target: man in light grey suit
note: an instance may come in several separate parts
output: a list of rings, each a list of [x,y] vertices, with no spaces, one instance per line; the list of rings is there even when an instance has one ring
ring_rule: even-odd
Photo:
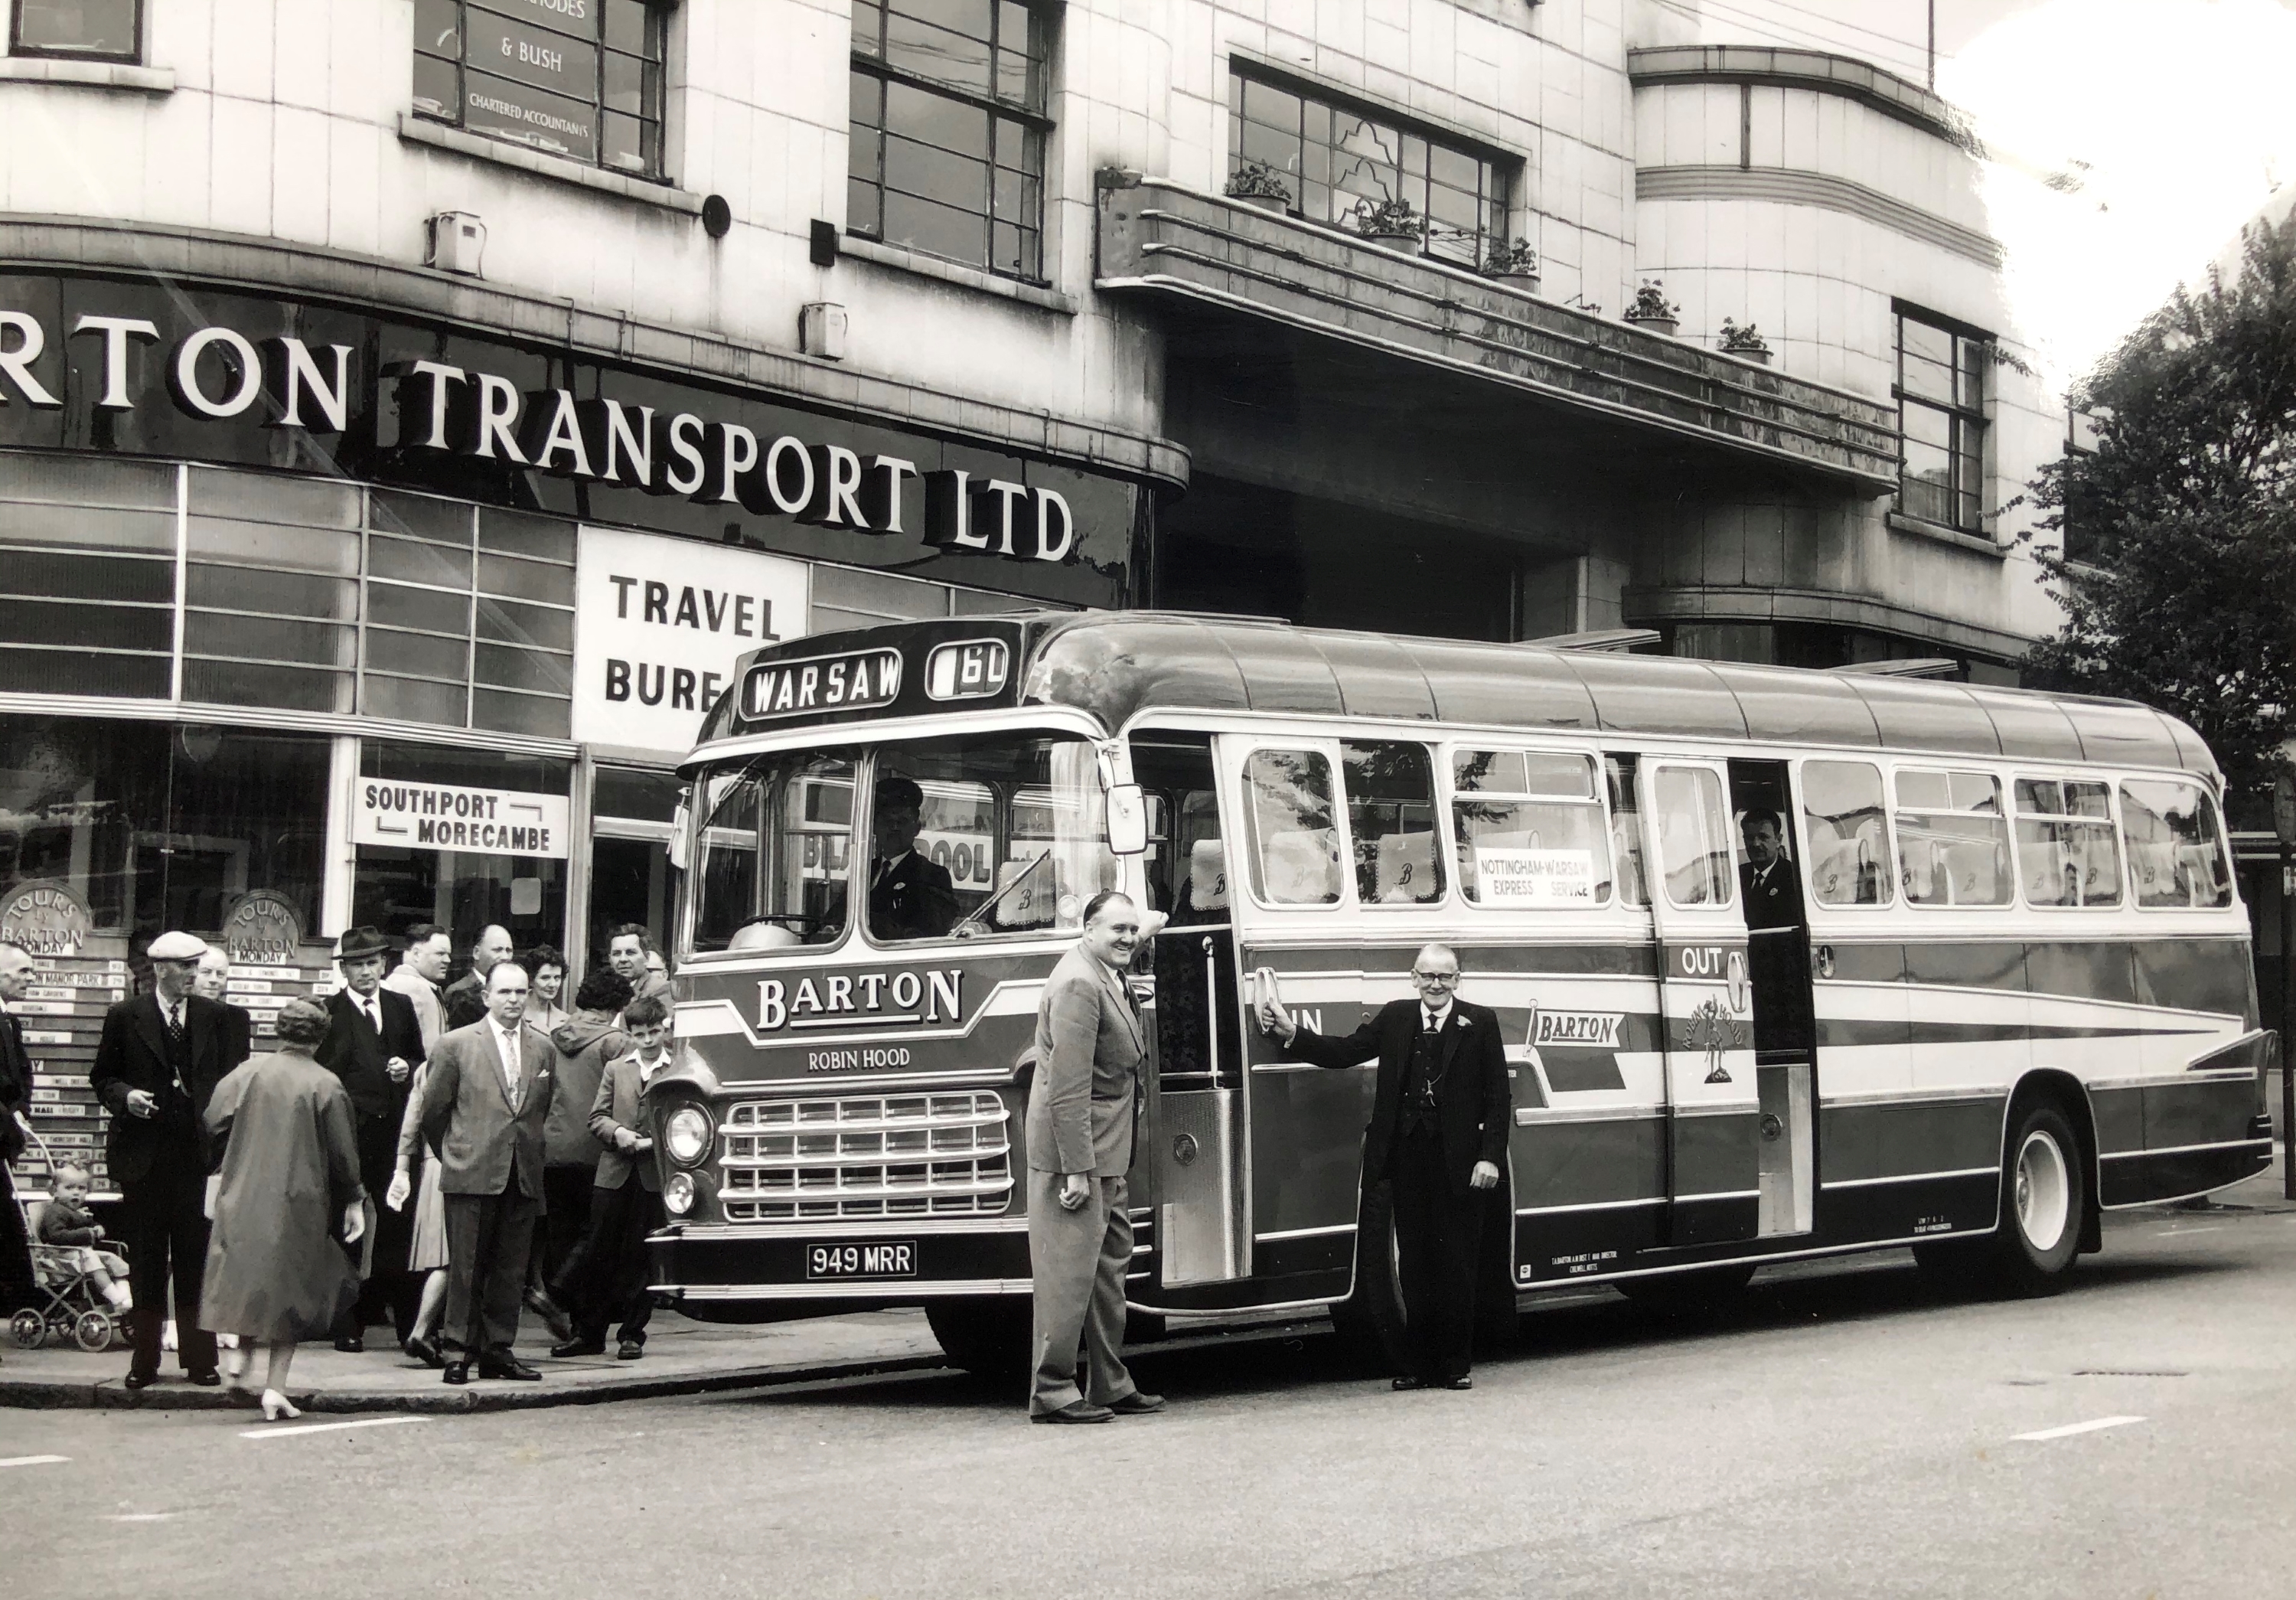
[[[1029,1160],[1029,1224],[1034,1288],[1031,1421],[1050,1424],[1096,1423],[1161,1410],[1163,1399],[1140,1391],[1120,1358],[1126,1309],[1123,1285],[1133,1251],[1126,1174],[1131,1163],[1144,1045],[1144,1028],[1122,975],[1142,937],[1141,913],[1127,896],[1104,891],[1087,904],[1082,939],[1058,964],[1046,982],[1036,1028],[1037,1064],[1025,1124]]]
[[[448,1346],[444,1382],[464,1384],[475,1362],[480,1378],[539,1379],[539,1372],[515,1358],[512,1350],[535,1222],[544,1210],[545,1134],[556,1055],[547,1038],[523,1022],[529,976],[517,964],[504,959],[488,968],[485,993],[486,1013],[479,1022],[445,1033],[429,1053],[421,1103],[422,1134],[439,1152],[449,1268],[442,1343]]]

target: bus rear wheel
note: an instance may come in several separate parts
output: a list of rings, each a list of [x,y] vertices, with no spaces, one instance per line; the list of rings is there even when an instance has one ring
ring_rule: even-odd
[[[1347,1299],[1332,1305],[1330,1312],[1335,1333],[1350,1363],[1369,1371],[1398,1374],[1407,1371],[1406,1324],[1399,1281],[1390,1189],[1385,1180],[1365,1186],[1359,1205],[1353,1289]]]
[[[925,1308],[928,1325],[952,1365],[981,1377],[995,1381],[1019,1380],[1029,1371],[1032,1332],[1032,1300],[1026,1295],[956,1297],[928,1301]]]
[[[2091,1200],[2081,1145],[2064,1111],[2054,1103],[2044,1100],[2029,1103],[2016,1112],[2005,1147],[1997,1224],[1991,1236],[1927,1240],[1914,1245],[1917,1265],[1943,1287],[2029,1299],[2054,1294],[2065,1288],[2077,1259]]]

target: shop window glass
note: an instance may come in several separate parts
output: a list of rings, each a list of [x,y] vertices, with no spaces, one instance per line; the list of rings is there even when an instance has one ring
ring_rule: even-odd
[[[594,786],[593,813],[600,818],[623,818],[658,824],[672,823],[685,790],[683,784],[675,775],[602,766],[596,771]]]
[[[1720,778],[1710,769],[1660,766],[1656,769],[1653,797],[1662,874],[1669,904],[1684,907],[1727,906],[1733,899],[1735,882],[1734,857]]]
[[[1802,803],[1809,859],[1806,865],[1813,896],[1819,904],[1832,906],[1888,905],[1891,899],[1889,848],[1882,775],[1870,762],[1806,762],[1801,772]]]
[[[1366,905],[1426,904],[1442,900],[1445,890],[1437,821],[1432,765],[1427,747],[1415,743],[1383,742],[1344,742],[1341,746],[1342,778],[1348,806],[1358,902]]]
[[[1263,750],[1254,751],[1244,763],[1245,815],[1253,859],[1255,884],[1262,898],[1275,905],[1335,905],[1341,899],[1341,844],[1334,810],[1332,778],[1326,756],[1315,751]]]
[[[663,56],[669,6],[639,0],[595,0],[587,6],[545,0],[416,0],[413,100],[417,115],[646,179],[662,176]]]
[[[2232,903],[2231,875],[2213,800],[2197,785],[2165,781],[2129,781],[2120,784],[2122,824],[2140,907],[2222,907]]]
[[[703,952],[833,944],[844,935],[852,857],[856,761],[849,751],[780,753],[713,770],[697,783],[701,828],[693,859],[696,885],[692,949]]]
[[[518,947],[562,943],[565,934],[567,877],[563,857],[363,844],[359,845],[352,921],[396,933],[415,922],[436,922],[449,928],[455,938],[457,972],[466,967],[468,948],[488,923],[506,927]],[[562,760],[368,739],[361,746],[361,778],[459,786],[560,797],[569,794],[572,766]]]
[[[342,607],[346,591],[359,570],[359,491],[348,486],[277,480],[245,474],[195,470],[188,475],[184,698],[198,702],[275,706],[332,712],[350,711],[357,632]]]
[[[2008,904],[2010,894],[2008,833],[1997,779],[1984,772],[1906,769],[1897,773],[1895,827],[1900,878],[1909,904],[1938,906],[1993,906]]]
[[[131,62],[141,60],[141,0],[15,0],[10,45],[12,54],[89,58]]]
[[[603,766],[595,770],[592,790],[593,838],[587,915],[591,950],[603,951],[610,930],[633,922],[652,930],[660,942],[669,931],[676,873],[670,863],[669,837],[685,792],[683,783],[674,775]]]
[[[175,468],[131,464],[12,455],[0,457],[0,566],[6,570],[5,595],[0,603],[0,691],[165,698],[170,691],[174,633]]]
[[[855,5],[849,94],[848,229],[857,234],[899,244],[1030,282],[1043,279],[1042,244],[1047,25],[1037,10],[1012,0],[887,0]]]
[[[2112,816],[2109,784],[2101,781],[2019,778],[2015,783],[2017,856],[2027,904],[2038,907],[2101,907],[2120,905],[2122,898],[2122,878],[2117,832]]]
[[[1457,834],[1462,883],[1468,898],[1484,906],[1584,908],[1608,903],[1611,890],[1610,836],[1590,759],[1582,755],[1492,749],[1462,749],[1451,753],[1452,813]]]

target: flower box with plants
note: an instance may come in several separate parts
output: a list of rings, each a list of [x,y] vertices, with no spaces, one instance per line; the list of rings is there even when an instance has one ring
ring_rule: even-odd
[[[1283,172],[1265,162],[1249,159],[1242,162],[1228,180],[1225,191],[1227,197],[1271,211],[1288,214],[1293,200],[1293,193]]]
[[[1539,284],[1538,258],[1526,239],[1496,241],[1483,259],[1480,269],[1483,275],[1529,291],[1535,291]]]
[[[1772,358],[1772,349],[1751,323],[1741,324],[1726,316],[1721,323],[1718,347],[1722,352],[1767,365]]]
[[[1423,219],[1407,201],[1395,198],[1374,202],[1360,199],[1348,215],[1354,219],[1357,233],[1369,242],[1396,252],[1416,255],[1423,239]]]
[[[1660,280],[1643,280],[1631,303],[1623,312],[1624,321],[1663,335],[1673,336],[1678,325],[1679,307],[1665,299]]]

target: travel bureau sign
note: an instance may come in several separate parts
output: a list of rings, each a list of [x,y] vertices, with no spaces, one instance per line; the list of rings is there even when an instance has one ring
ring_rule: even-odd
[[[253,339],[228,325],[201,325],[168,342],[151,318],[86,313],[64,327],[28,311],[0,306],[0,406],[62,410],[66,350],[96,379],[94,410],[133,414],[139,401],[130,368],[156,354],[175,409],[195,422],[244,422],[322,436],[340,434],[386,390],[397,404],[398,448],[627,488],[872,537],[920,537],[939,551],[1058,564],[1078,558],[1074,512],[1060,492],[964,469],[923,471],[905,456],[753,428],[700,411],[634,404],[606,395],[580,399],[567,387],[525,390],[500,373],[427,358],[394,362],[363,378],[354,347],[281,335]],[[922,528],[908,526],[910,482],[922,484]]]

